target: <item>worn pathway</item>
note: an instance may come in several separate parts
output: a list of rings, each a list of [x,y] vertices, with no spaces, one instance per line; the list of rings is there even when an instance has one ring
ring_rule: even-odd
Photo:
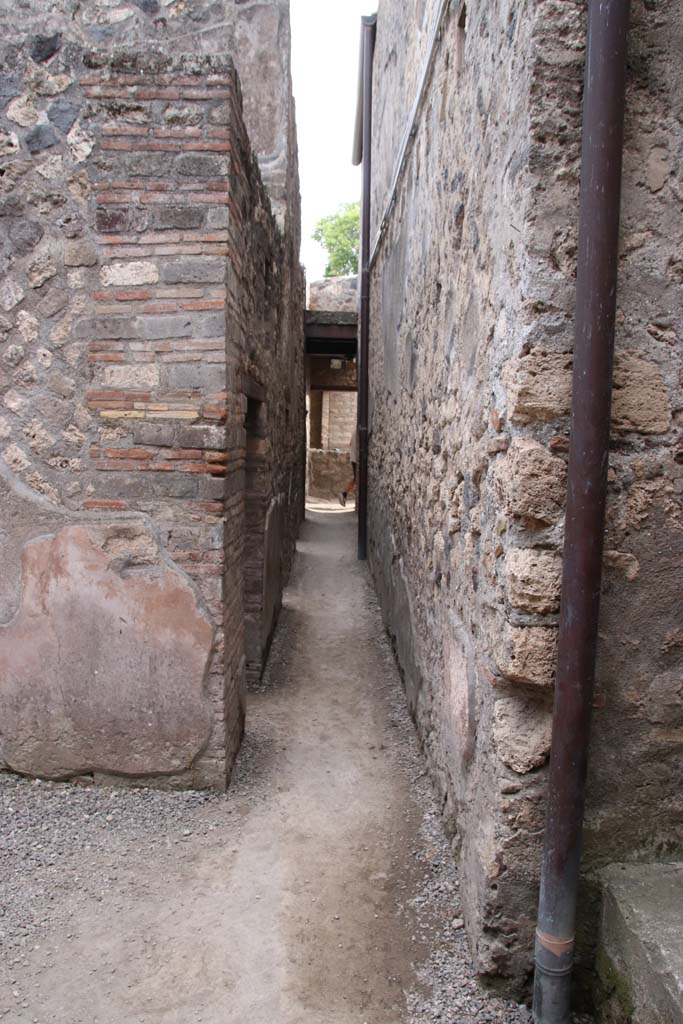
[[[64,1024],[295,1024],[470,1024],[527,1022],[527,1010],[482,996],[473,980],[458,916],[457,878],[453,856],[441,832],[366,569],[355,561],[355,514],[330,510],[309,512],[265,678],[249,702],[247,738],[228,797],[55,786],[0,777],[3,824],[0,836],[0,940],[4,945],[0,978],[0,1020]]]

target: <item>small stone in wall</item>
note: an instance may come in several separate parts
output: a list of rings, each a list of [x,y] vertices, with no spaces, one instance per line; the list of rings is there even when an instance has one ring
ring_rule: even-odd
[[[521,424],[552,421],[558,417],[569,414],[571,401],[571,376],[572,354],[550,352],[534,349],[526,355],[512,361],[506,366],[503,377],[508,394],[509,415],[513,422]]]
[[[30,285],[34,288],[39,288],[46,282],[52,278],[57,274],[57,267],[50,257],[45,254],[37,257],[29,266],[27,274]]]
[[[55,438],[51,435],[48,432],[38,420],[33,420],[29,425],[24,428],[23,432],[27,439],[30,446],[35,452],[40,453],[48,451],[55,444]]]
[[[58,142],[58,137],[54,129],[49,125],[38,125],[27,133],[25,140],[29,152],[34,155],[44,150],[55,146]]]
[[[671,410],[668,392],[660,371],[656,365],[633,352],[623,352],[616,357],[614,372],[614,391],[612,417],[612,427],[619,432],[635,432],[645,434],[658,434],[667,432],[671,424]]]
[[[145,14],[154,15],[159,13],[161,8],[160,7],[159,0],[133,0],[133,3],[141,9]]]
[[[493,651],[497,669],[505,681],[544,687],[552,686],[556,669],[558,634],[557,628],[538,626],[515,626],[507,625],[505,629],[495,635]]]
[[[26,255],[36,246],[43,236],[44,230],[42,226],[37,222],[22,218],[22,219],[13,223],[8,233],[13,245],[15,252],[19,255]]]
[[[0,130],[0,157],[4,157],[12,155],[18,151],[19,147],[19,142],[18,137],[15,133],[2,130]]]
[[[546,762],[550,749],[552,726],[552,715],[549,709],[533,700],[514,696],[496,700],[494,712],[494,738],[499,757],[507,767],[519,774],[525,774],[541,766]]]
[[[49,108],[47,112],[48,119],[64,134],[69,133],[79,115],[79,107],[65,99],[67,98],[59,97]]]
[[[14,99],[7,108],[6,113],[7,118],[22,127],[26,128],[34,126],[38,120],[38,113],[30,98],[25,94]]]
[[[26,311],[23,310],[19,312],[17,319],[17,327],[25,343],[30,344],[37,339],[39,331],[39,323],[36,318]]]
[[[548,614],[559,611],[562,565],[562,559],[558,553],[544,550],[512,548],[507,551],[505,559],[506,586],[508,599],[513,608],[530,613]]]
[[[25,350],[23,346],[18,344],[9,344],[4,350],[2,354],[2,360],[5,365],[9,367],[15,367],[19,365],[25,356]]]
[[[89,267],[97,265],[99,261],[98,250],[94,244],[85,240],[74,239],[67,242],[64,248],[64,262],[67,267]]]
[[[43,63],[48,61],[61,49],[62,39],[61,33],[57,33],[47,36],[39,35],[34,37],[31,44],[30,51],[31,58],[38,63]]]
[[[63,163],[63,157],[56,155],[51,155],[36,167],[38,173],[47,180],[53,180],[62,179],[64,174]]]
[[[501,481],[507,513],[515,518],[523,520],[528,524],[546,525],[556,522],[563,512],[566,495],[566,467],[563,460],[553,455],[538,442],[524,438],[515,438],[512,443],[507,461],[502,459],[497,478]]]
[[[0,307],[7,312],[12,309],[21,302],[24,297],[24,291],[14,278],[7,276],[0,280]]]
[[[72,157],[76,163],[80,163],[86,160],[91,154],[95,144],[94,137],[82,129],[77,123],[68,133],[67,139]]]
[[[14,389],[9,389],[5,394],[3,398],[3,405],[11,411],[17,413],[21,412],[26,407],[26,400],[20,392]]]
[[[62,288],[52,288],[44,297],[37,306],[37,311],[42,319],[49,319],[65,308],[69,301],[68,292]]]
[[[15,472],[21,472],[30,466],[30,461],[26,455],[16,444],[12,444],[2,451],[2,457],[9,468]]]
[[[38,95],[51,97],[58,95],[66,91],[72,83],[73,79],[69,75],[65,74],[50,75],[45,68],[39,68],[35,76],[33,76],[33,87]]]

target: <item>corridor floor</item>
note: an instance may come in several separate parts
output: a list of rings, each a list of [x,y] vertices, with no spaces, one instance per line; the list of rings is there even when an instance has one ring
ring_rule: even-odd
[[[367,572],[355,559],[355,515],[331,509],[308,512],[266,675],[249,700],[247,738],[228,797],[49,785],[0,776],[0,808],[4,822],[0,842],[0,1018],[21,1024],[336,1024],[470,1024],[527,1022],[526,1009],[481,994],[472,975],[459,913],[456,863],[442,832]]]

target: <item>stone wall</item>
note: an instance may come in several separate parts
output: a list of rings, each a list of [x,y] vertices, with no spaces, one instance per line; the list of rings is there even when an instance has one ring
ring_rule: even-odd
[[[0,644],[2,716],[0,763],[22,772],[60,778],[79,775],[144,777],[168,784],[225,786],[242,735],[246,667],[243,601],[247,395],[256,391],[265,413],[262,545],[265,613],[274,619],[279,589],[287,575],[304,497],[302,283],[290,235],[282,236],[273,217],[243,125],[240,85],[230,59],[210,56],[167,57],[153,53],[82,51],[78,42],[54,32],[27,37],[23,47],[4,42],[0,134],[4,160],[1,207],[4,224],[0,296],[2,336],[2,575]]]
[[[357,313],[359,298],[357,276],[328,277],[310,283],[307,308],[312,311]]]
[[[461,845],[463,909],[478,971],[518,989],[529,976],[543,828],[560,579],[570,391],[585,5],[577,0],[451,6],[393,210],[371,274],[370,562],[388,627],[394,638],[410,703],[448,822]],[[629,78],[622,247],[606,570],[586,828],[582,952],[588,962],[595,919],[591,878],[606,861],[680,857],[681,638],[677,607],[680,586],[681,500],[680,434],[682,317],[680,124],[683,119],[683,80],[677,55],[683,32],[683,13],[673,1],[654,5],[634,2]],[[373,150],[373,239],[379,224],[425,53],[427,32],[437,3],[381,0],[378,13]]]

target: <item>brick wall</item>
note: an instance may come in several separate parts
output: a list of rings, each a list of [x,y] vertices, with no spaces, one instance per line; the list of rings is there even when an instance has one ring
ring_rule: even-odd
[[[277,594],[289,568],[303,497],[302,283],[290,240],[277,229],[242,122],[240,83],[229,59],[125,53],[87,55],[70,44],[43,62],[18,51],[1,84],[5,91],[0,139],[7,155],[2,212],[6,219],[0,298],[4,348],[2,442],[4,504],[14,510],[2,549],[7,566],[2,597],[8,625],[0,633],[0,658],[8,658],[23,618],[18,596],[22,570],[25,589],[38,522],[48,521],[58,542],[66,530],[69,571],[79,580],[107,551],[97,602],[115,590],[145,618],[136,577],[150,578],[144,599],[158,610],[146,644],[125,644],[118,666],[102,662],[102,651],[83,633],[72,635],[70,693],[49,669],[23,708],[26,666],[10,664],[0,696],[9,709],[0,760],[31,773],[66,776],[85,772],[144,775],[176,784],[225,785],[240,741],[244,717],[245,657],[243,602],[243,552],[245,517],[245,380],[256,382],[269,409],[265,498],[280,509],[278,544],[270,573]],[[160,609],[169,588],[186,588],[198,624],[186,643],[196,673],[171,693],[165,687],[176,642]],[[96,732],[122,734],[119,747],[98,760],[89,741]],[[64,720],[71,739],[67,755],[45,725],[44,714]],[[45,549],[38,578],[59,580],[54,551]],[[127,748],[143,735],[149,755],[131,766]],[[193,701],[196,713],[193,735],[181,737]],[[85,676],[98,679],[94,692],[82,696]],[[35,750],[25,739],[30,730],[41,738]],[[9,552],[24,548],[23,568]],[[71,619],[87,614],[76,600]]]
[[[372,275],[371,316],[370,560],[388,627],[394,637],[408,696],[450,827],[461,845],[463,909],[478,970],[520,989],[530,969],[542,837],[560,582],[571,363],[585,4],[495,2],[468,5],[464,33],[457,4],[449,11],[427,95]],[[608,860],[676,857],[681,851],[677,749],[681,718],[671,699],[682,668],[676,605],[681,579],[677,557],[683,525],[677,452],[681,396],[680,360],[681,314],[679,164],[675,157],[683,93],[677,50],[683,27],[680,5],[635,2],[631,43],[614,415],[605,583],[586,830],[581,948],[588,961],[595,927],[593,873]],[[375,66],[373,166],[373,238],[383,212],[437,5],[381,0]]]

